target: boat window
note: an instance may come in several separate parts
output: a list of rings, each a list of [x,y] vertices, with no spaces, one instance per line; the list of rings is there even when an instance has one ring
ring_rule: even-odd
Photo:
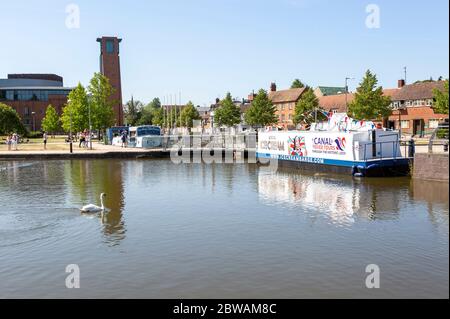
[[[155,135],[160,135],[160,129],[156,127],[141,127],[137,129],[138,136]]]

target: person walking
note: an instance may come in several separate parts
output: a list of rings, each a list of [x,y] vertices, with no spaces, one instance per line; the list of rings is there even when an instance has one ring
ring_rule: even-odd
[[[122,148],[126,148],[127,146],[127,133],[124,129],[121,134]]]
[[[9,134],[6,139],[6,143],[8,147],[8,151],[11,151],[12,140],[12,136],[13,135]]]
[[[47,132],[44,131],[43,136],[44,150],[47,150],[47,141],[48,139]]]
[[[14,133],[12,137],[12,147],[14,151],[17,151],[18,149],[18,144],[19,138],[17,134],[18,133]]]
[[[81,148],[83,144],[83,147],[85,142],[86,138],[85,140],[85,135],[83,131],[81,134],[80,132],[79,147],[80,148]]]

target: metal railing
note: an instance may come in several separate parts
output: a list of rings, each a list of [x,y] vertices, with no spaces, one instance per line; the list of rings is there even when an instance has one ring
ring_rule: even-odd
[[[255,134],[246,134],[230,135],[224,134],[226,135],[168,135],[157,137],[161,139],[161,143],[158,147],[163,149],[180,148],[201,149],[205,148],[216,149],[223,149],[238,150],[255,149],[257,144]]]
[[[405,158],[402,154],[398,155],[401,147],[405,146],[405,155],[407,154],[406,158],[414,157],[415,150],[415,146],[413,141],[408,141],[399,143],[398,141],[389,141],[385,142],[366,143],[362,145],[364,145],[363,161],[374,159],[388,159],[386,158],[392,159]],[[385,145],[392,145],[392,153],[388,153],[391,155],[387,155],[385,150],[385,156],[383,156],[383,150]]]
[[[433,146],[438,145],[442,145],[445,153],[449,151],[449,124],[447,123],[441,123],[434,131],[431,136],[429,140],[428,147],[428,153],[433,153]]]

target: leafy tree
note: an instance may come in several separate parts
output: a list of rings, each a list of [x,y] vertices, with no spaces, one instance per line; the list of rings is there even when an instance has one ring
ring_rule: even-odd
[[[181,127],[185,127],[192,128],[193,126],[193,122],[194,120],[198,120],[201,118],[197,109],[191,101],[189,101],[186,106],[182,109],[180,117],[181,124],[180,122],[179,125]]]
[[[55,108],[51,105],[49,105],[46,110],[46,114],[43,120],[42,121],[42,127],[44,131],[52,133],[54,138],[55,131],[56,132],[60,130],[60,121],[59,116]]]
[[[300,88],[304,88],[305,86],[299,79],[295,79],[292,84],[291,87],[291,89]]]
[[[228,92],[226,98],[220,103],[221,105],[215,112],[215,121],[220,125],[224,125],[228,127],[231,127],[240,123],[241,121],[241,115],[240,108],[233,103],[232,96]]]
[[[152,110],[152,124],[160,127],[164,126],[164,110],[161,108],[156,108]]]
[[[103,130],[115,124],[115,116],[113,108],[113,105],[116,101],[111,100],[111,97],[114,91],[107,77],[99,73],[94,73],[94,75],[90,82],[88,89],[90,96],[89,102],[91,109],[91,122],[93,127],[99,130]]]
[[[7,105],[0,103],[0,134],[9,134],[13,132],[23,135],[27,134],[27,131],[20,118],[18,113],[11,107]]]
[[[72,132],[80,132],[84,130],[89,128],[89,104],[88,100],[87,93],[84,87],[79,83],[76,88],[69,93],[67,105],[63,108],[63,112],[61,118],[62,127],[65,132],[69,132],[70,128],[72,128]]]
[[[278,119],[276,112],[276,108],[270,100],[265,90],[261,89],[253,100],[252,104],[245,114],[245,120],[247,124],[252,125],[256,125],[267,126],[272,124],[277,123]]]
[[[319,108],[319,101],[314,92],[311,88],[308,88],[302,95],[297,104],[295,110],[293,122],[296,124],[302,123],[309,124],[315,122],[316,116],[317,111],[317,119],[323,119],[324,117],[323,113],[318,112]]]
[[[149,104],[151,108],[156,109],[161,108],[161,102],[159,98],[154,98]]]
[[[142,115],[143,103],[139,101],[135,101],[133,97],[132,96],[131,100],[126,103],[125,108],[125,115],[126,123],[132,126],[136,126],[140,120],[140,119]]]
[[[435,102],[434,107],[434,111],[439,114],[449,114],[449,80],[444,81],[444,91],[442,91],[438,89],[437,88],[433,90],[434,98]]]
[[[138,122],[139,125],[149,125],[151,124],[158,125],[160,124],[155,124],[154,121],[161,122],[160,118],[154,120],[154,116],[160,117],[159,116],[163,117],[163,115],[161,107],[161,103],[159,98],[154,98],[151,102],[144,107],[142,109],[141,116]],[[161,109],[161,111],[155,111],[158,110]]]
[[[349,115],[359,120],[372,120],[386,118],[393,112],[390,106],[391,102],[390,97],[384,96],[383,93],[383,89],[381,86],[377,87],[378,81],[376,75],[369,70],[365,73],[365,76],[357,89],[354,100],[349,105]]]

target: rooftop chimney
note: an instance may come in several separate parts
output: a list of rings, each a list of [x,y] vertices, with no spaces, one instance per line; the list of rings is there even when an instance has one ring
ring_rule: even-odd
[[[398,79],[398,88],[403,88],[405,85],[406,84],[404,79],[400,79],[399,81]]]
[[[272,82],[274,83],[271,83],[270,90],[272,92],[276,92],[277,90],[277,88],[276,83]]]

